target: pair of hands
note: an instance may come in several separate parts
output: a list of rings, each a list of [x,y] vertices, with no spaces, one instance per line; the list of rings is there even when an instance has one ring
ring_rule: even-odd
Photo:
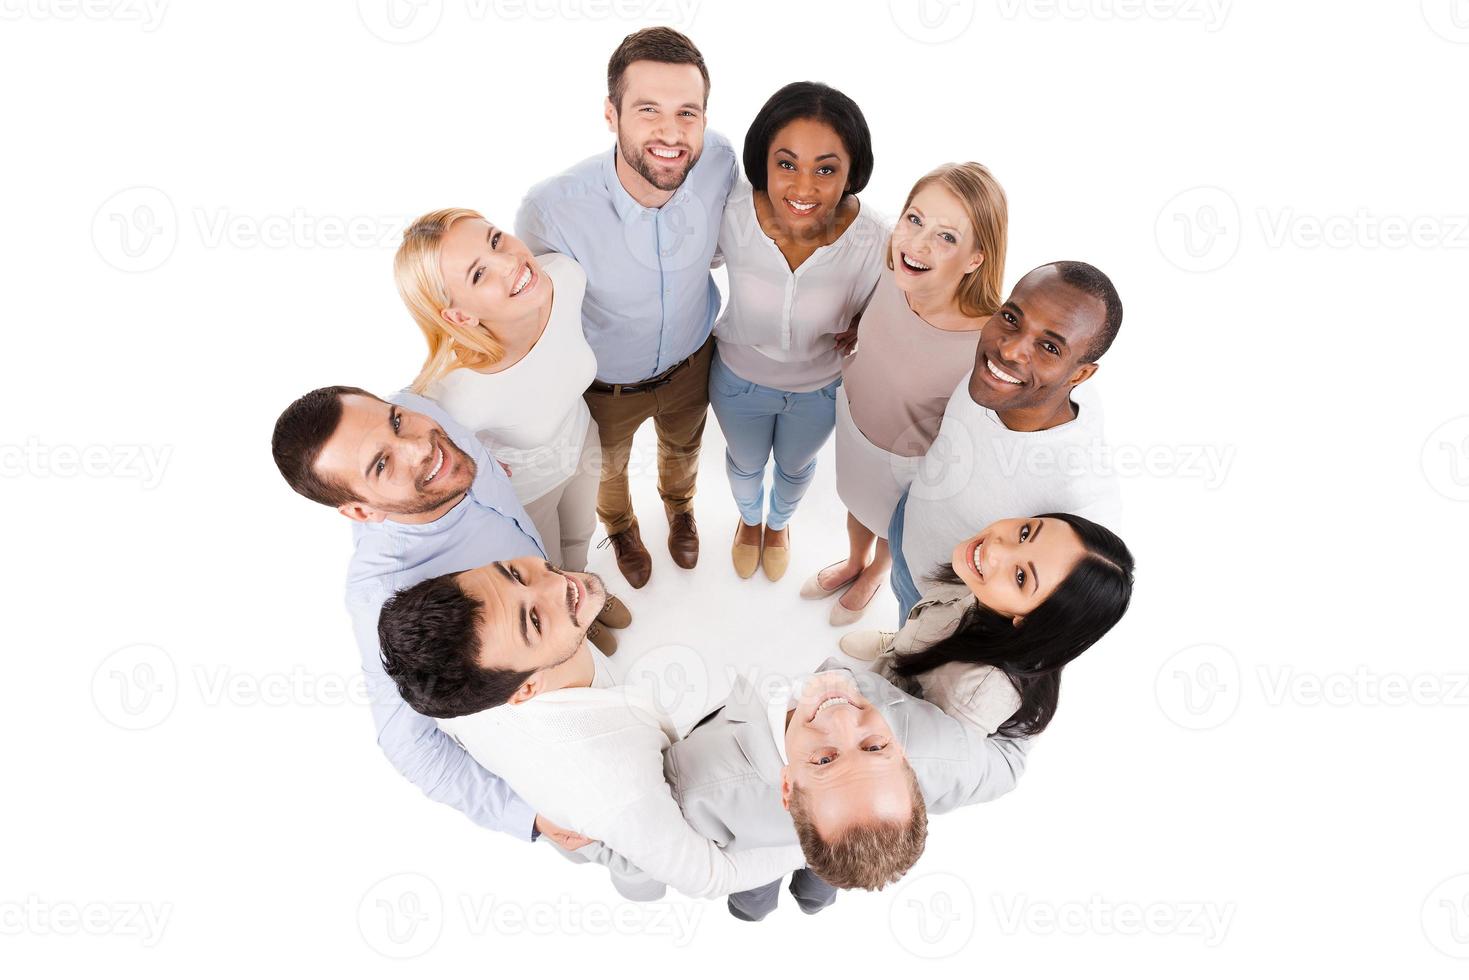
[[[579,849],[595,841],[551,822],[542,815],[537,814],[533,825],[541,835],[549,837],[562,848],[570,851]]]

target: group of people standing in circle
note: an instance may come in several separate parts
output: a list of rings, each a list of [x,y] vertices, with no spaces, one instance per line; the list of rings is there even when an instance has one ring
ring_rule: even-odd
[[[426,653],[423,624],[453,604],[427,595],[427,578],[515,556],[494,553],[411,572],[408,535],[440,523],[474,495],[559,576],[547,589],[564,591],[568,622],[607,655],[632,613],[584,571],[599,518],[626,583],[640,589],[653,572],[627,478],[634,434],[650,418],[657,430],[658,480],[674,563],[692,569],[700,556],[693,497],[703,430],[711,407],[725,440],[725,471],[739,515],[729,556],[738,577],[784,578],[800,541],[792,532],[823,447],[835,433],[836,489],[846,509],[847,555],[826,557],[800,586],[801,596],[829,602],[832,626],[857,624],[887,578],[900,604],[898,628],[845,634],[839,648],[908,695],[928,701],[982,736],[1024,741],[1044,729],[1056,711],[1061,670],[1120,620],[1130,600],[1134,559],[1112,529],[1121,515],[1115,477],[1074,466],[1102,438],[1100,405],[1087,385],[1121,326],[1122,304],[1109,278],[1087,262],[1055,261],[1031,270],[1004,293],[1008,208],[1001,183],[979,162],[946,163],[919,177],[891,221],[862,197],[875,166],[871,135],[860,107],[844,93],[820,82],[791,82],[773,93],[748,127],[740,153],[704,124],[710,80],[700,52],[681,33],[656,27],[628,36],[609,63],[606,119],[618,145],[532,187],[509,228],[469,208],[437,209],[410,223],[393,265],[398,290],[429,348],[417,376],[378,424],[361,389],[320,389],[291,406],[276,425],[276,461],[294,489],[359,521],[359,553],[349,591],[369,673],[378,658],[415,712],[442,719],[517,701],[535,671],[564,669],[566,661],[517,664],[491,696],[446,666],[442,631]],[[462,446],[454,432],[471,433],[503,471],[515,501],[499,500]],[[421,425],[418,456],[361,449]],[[491,593],[506,586],[493,573],[458,593]],[[511,588],[534,590],[522,570],[499,568]],[[730,293],[724,305],[709,270],[726,267]],[[379,525],[370,551],[363,559],[364,525]],[[601,604],[595,615],[578,612],[589,594]],[[541,623],[514,625],[528,642]]]

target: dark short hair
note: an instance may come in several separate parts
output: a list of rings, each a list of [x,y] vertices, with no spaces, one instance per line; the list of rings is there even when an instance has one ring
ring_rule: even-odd
[[[480,650],[479,630],[484,614],[482,602],[466,593],[457,581],[457,572],[432,578],[400,591],[388,599],[380,611],[378,625],[381,659],[385,672],[394,680],[404,701],[418,713],[435,718],[458,717],[503,705],[534,672],[481,667],[478,661]]]
[[[1081,359],[1085,362],[1095,362],[1105,354],[1114,341],[1122,323],[1123,309],[1119,294],[1108,276],[1094,266],[1086,262],[1062,260],[1049,263],[1039,268],[1051,267],[1057,270],[1063,282],[1101,301],[1104,306],[1104,322],[1091,347]]]
[[[296,399],[277,417],[272,438],[272,452],[276,465],[290,487],[308,499],[333,507],[354,501],[357,496],[339,482],[324,478],[317,473],[315,465],[322,449],[338,427],[342,416],[342,395],[359,395],[381,401],[374,395],[360,388],[349,386],[330,386],[316,389]]]
[[[743,146],[743,166],[746,178],[756,191],[767,190],[767,163],[771,145],[777,133],[791,121],[809,119],[826,123],[838,134],[850,159],[846,193],[857,194],[867,186],[873,167],[871,135],[861,108],[844,93],[820,82],[803,81],[788,84],[773,94],[756,115],[746,134]]]
[[[668,64],[689,64],[697,67],[704,81],[704,103],[707,108],[710,85],[709,74],[701,52],[686,35],[667,27],[651,27],[634,32],[623,39],[610,58],[607,71],[608,97],[619,114],[625,89],[625,74],[629,66],[635,61],[650,61]]]

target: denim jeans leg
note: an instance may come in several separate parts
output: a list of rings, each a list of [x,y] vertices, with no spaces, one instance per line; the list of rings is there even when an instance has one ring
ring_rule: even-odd
[[[764,521],[764,472],[773,446],[778,403],[767,395],[770,390],[741,379],[726,367],[716,353],[709,376],[709,399],[726,441],[726,469],[732,493],[744,523],[753,526]]]
[[[770,495],[770,507],[767,523],[772,530],[784,529],[813,480],[817,468],[816,455],[833,433],[835,422],[835,394],[840,378],[824,388],[809,392],[785,393],[786,409],[776,418],[773,445],[775,468]]]
[[[890,575],[890,585],[897,599],[899,607],[898,629],[901,629],[914,605],[920,600],[921,596],[912,578],[903,554],[902,540],[904,516],[908,494],[906,490],[894,510],[888,530],[888,539],[892,560]]]

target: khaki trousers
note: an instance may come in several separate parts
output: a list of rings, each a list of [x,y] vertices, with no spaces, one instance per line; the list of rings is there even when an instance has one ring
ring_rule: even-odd
[[[597,499],[597,513],[610,536],[626,530],[636,521],[629,490],[628,472],[634,435],[643,423],[652,417],[658,438],[657,461],[659,491],[668,514],[691,511],[698,469],[698,456],[708,410],[708,378],[714,341],[712,336],[668,382],[652,390],[618,394],[587,391],[584,396],[599,430],[602,453],[601,479]]]

